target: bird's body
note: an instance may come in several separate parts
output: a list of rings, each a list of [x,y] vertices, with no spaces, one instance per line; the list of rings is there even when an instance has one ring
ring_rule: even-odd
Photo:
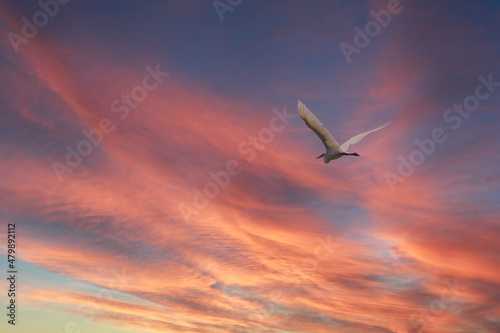
[[[323,154],[323,158],[325,163],[329,163],[331,161],[342,157],[345,156],[345,153],[340,152],[336,150],[328,150],[328,148],[326,154]]]
[[[301,117],[309,128],[315,132],[321,140],[326,148],[326,152],[318,157],[319,158],[323,157],[324,161],[326,164],[333,160],[346,156],[360,156],[356,153],[347,153],[349,146],[359,142],[366,136],[371,133],[379,130],[389,125],[391,123],[387,123],[377,128],[357,135],[345,142],[344,144],[340,145],[338,143],[328,130],[322,126],[322,124],[316,116],[299,100],[298,103],[298,112]]]

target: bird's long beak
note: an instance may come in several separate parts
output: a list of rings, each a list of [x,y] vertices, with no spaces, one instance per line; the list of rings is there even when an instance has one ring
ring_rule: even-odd
[[[318,159],[324,156],[324,154],[322,154],[318,157],[316,158]]]

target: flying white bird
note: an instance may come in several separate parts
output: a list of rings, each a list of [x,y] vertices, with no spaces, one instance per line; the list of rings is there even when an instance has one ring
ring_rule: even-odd
[[[323,143],[326,149],[326,153],[320,155],[317,159],[323,157],[326,164],[335,159],[345,156],[361,156],[355,152],[356,153],[348,153],[347,151],[350,146],[357,143],[370,133],[377,131],[388,126],[390,122],[383,125],[375,129],[356,135],[341,145],[339,144],[328,130],[322,126],[322,124],[316,116],[298,99],[298,113],[305,122],[308,127],[316,133]]]

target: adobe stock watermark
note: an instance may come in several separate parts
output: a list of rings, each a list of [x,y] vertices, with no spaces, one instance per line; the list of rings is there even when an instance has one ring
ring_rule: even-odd
[[[129,278],[124,267],[122,267],[121,272],[114,270],[112,272],[112,277],[109,281],[106,287],[101,288],[95,295],[95,298],[110,301],[114,299],[113,293],[116,293],[116,290],[122,290],[129,285]],[[88,323],[92,321],[95,317],[95,307],[93,302],[87,301],[87,303],[80,305],[79,309],[79,313],[84,314]]]
[[[325,261],[332,255],[339,246],[339,245],[332,242],[331,236],[328,236],[324,239],[319,237],[315,238],[318,244],[313,251],[314,257],[302,259],[300,270],[296,268],[287,275],[301,276],[298,282],[296,280],[291,288],[293,294],[297,293],[300,284],[304,283],[302,276],[305,273],[312,273],[316,271],[320,262]],[[265,309],[258,309],[248,314],[246,319],[247,323],[258,322],[264,322],[271,314],[280,310],[280,303],[284,297],[283,291],[279,289],[275,289],[270,294],[270,301],[266,304]],[[249,328],[244,326],[238,326],[236,332],[242,333],[245,332],[250,332]],[[290,313],[285,316],[289,317]]]
[[[326,240],[318,237],[316,240],[318,243],[314,250],[314,257],[303,259],[301,266],[301,270],[298,272],[303,272],[312,273],[316,271],[320,262],[325,261],[330,258],[330,257],[339,246],[339,245],[332,242],[331,236],[327,236]],[[303,283],[303,281],[299,281],[294,283],[294,287],[292,287],[292,290],[295,294],[297,291],[298,285]],[[295,270],[296,273],[299,270]],[[320,253],[323,252],[323,254]]]
[[[113,300],[113,293],[115,289],[122,289],[128,285],[128,278],[125,271],[125,268],[122,267],[121,273],[114,270],[112,272],[113,278],[109,282],[106,288],[102,288],[96,293],[95,298],[100,299],[105,299],[109,301]],[[87,301],[86,303],[81,305],[77,308],[77,312],[84,315],[86,318],[86,322],[89,323],[95,318],[95,302]],[[57,333],[82,333],[83,331],[80,324],[74,321],[67,321],[64,326],[64,331]]]
[[[464,290],[464,286],[459,286],[456,276],[453,283],[445,279],[444,283],[445,287],[441,291],[440,297],[432,300],[426,308],[421,308],[410,315],[408,321],[410,329],[409,333],[423,333],[426,328],[430,325],[431,319],[440,316],[445,312],[455,312],[453,306],[457,301],[461,294],[460,289]]]
[[[189,223],[192,216],[198,214],[203,210],[208,207],[210,200],[215,198],[220,194],[221,190],[225,188],[229,185],[231,178],[239,174],[242,170],[240,163],[236,160],[229,160],[224,170],[220,170],[216,172],[210,171],[208,174],[209,181],[203,186],[201,191],[197,188],[192,189],[193,195],[192,204],[188,205],[184,203],[180,203],[178,207],[186,223]],[[290,120],[295,118],[296,114],[287,113],[286,107],[284,107],[282,112],[276,109],[272,109],[275,116],[270,119],[267,127],[262,128],[255,136],[250,136],[238,145],[237,150],[240,156],[244,158],[247,162],[251,162],[256,158],[258,151],[264,150],[266,146],[274,140],[275,134],[283,131],[290,122]]]
[[[212,4],[221,22],[224,21],[224,13],[227,12],[231,12],[244,1],[242,0],[213,0]]]
[[[23,23],[21,30],[21,35],[17,34],[13,32],[9,32],[7,35],[13,49],[16,54],[20,52],[19,48],[20,44],[26,44],[38,34],[39,30],[47,25],[50,19],[55,17],[59,13],[60,5],[68,4],[71,0],[39,0],[38,4],[41,10],[34,13],[31,20],[24,16],[20,19]]]
[[[111,134],[117,127],[111,118],[101,118],[98,124],[98,127],[90,130],[84,129],[80,132],[85,139],[80,140],[73,149],[69,144],[65,147],[67,154],[66,153],[65,164],[54,160],[51,164],[53,170],[60,183],[63,181],[63,175],[66,173],[72,173],[74,169],[82,163],[84,157],[88,156],[93,152],[94,148],[99,146],[103,142],[104,134]],[[148,95],[148,91],[156,89],[164,79],[169,76],[169,72],[162,72],[158,63],[155,69],[149,66],[144,67],[147,73],[143,78],[142,84],[134,86],[131,90],[129,94],[122,93],[121,96],[113,101],[110,106],[110,110],[118,115],[118,119],[122,121],[126,119],[132,110],[137,108],[140,102],[144,101]]]
[[[371,10],[370,14],[374,19],[367,22],[364,27],[364,31],[356,25],[354,28],[355,34],[353,38],[353,43],[341,42],[339,46],[348,64],[352,62],[351,57],[355,54],[360,54],[362,49],[366,48],[370,44],[371,40],[379,35],[383,29],[387,27],[390,23],[393,15],[398,15],[403,11],[404,7],[401,5],[400,0],[388,0],[386,8],[379,11]]]
[[[395,185],[404,182],[406,178],[412,175],[417,167],[423,164],[427,157],[431,156],[435,152],[438,145],[444,143],[448,138],[445,129],[438,127],[432,130],[429,137],[422,140],[415,139],[414,142],[417,147],[406,158],[401,155],[398,156],[399,165],[398,168],[398,174],[388,171],[383,174],[392,193],[395,189]],[[443,121],[447,124],[451,124],[451,129],[455,131],[461,127],[463,120],[468,118],[479,108],[481,101],[487,100],[496,89],[500,86],[500,82],[493,81],[493,74],[489,74],[487,78],[480,75],[477,78],[479,82],[475,89],[474,94],[466,97],[461,104],[454,103],[452,108],[448,108],[443,114]]]

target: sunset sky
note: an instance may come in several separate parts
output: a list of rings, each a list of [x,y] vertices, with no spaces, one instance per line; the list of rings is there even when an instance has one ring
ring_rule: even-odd
[[[230,0],[196,1],[0,0],[0,227],[2,332],[32,333],[269,332],[274,333],[323,332],[346,333],[500,333],[500,1],[373,0],[369,1]],[[297,99],[305,103],[340,142],[390,121],[391,125],[350,148],[361,157],[345,157],[326,164],[315,158],[325,151],[323,145],[297,114]],[[8,324],[7,224],[16,224],[16,326]]]

